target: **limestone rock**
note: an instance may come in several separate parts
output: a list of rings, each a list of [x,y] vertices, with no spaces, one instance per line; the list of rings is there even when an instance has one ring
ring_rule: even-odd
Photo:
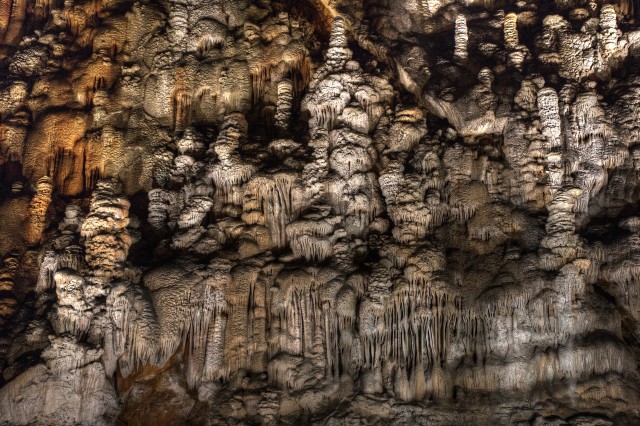
[[[640,424],[640,173],[640,5],[637,1],[353,0],[157,0],[0,0],[0,425],[141,424]]]

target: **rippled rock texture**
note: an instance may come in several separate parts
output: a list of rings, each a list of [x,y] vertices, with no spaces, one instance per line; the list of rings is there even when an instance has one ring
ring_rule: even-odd
[[[640,2],[633,0],[140,0],[0,0],[0,425],[357,424],[640,424]]]

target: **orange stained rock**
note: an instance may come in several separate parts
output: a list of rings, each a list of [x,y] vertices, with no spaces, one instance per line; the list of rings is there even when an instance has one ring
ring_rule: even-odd
[[[4,34],[8,26],[11,16],[11,12],[13,1],[11,0],[0,0],[0,35],[4,36]]]
[[[22,33],[23,26],[26,14],[27,0],[0,0],[0,44],[4,44],[15,45]]]
[[[46,176],[38,180],[36,191],[36,193],[32,199],[29,208],[29,217],[25,232],[25,239],[30,244],[38,243],[46,226],[46,216],[51,200],[51,196],[53,188],[53,183],[49,177]]]
[[[73,73],[72,82],[75,94],[76,101],[83,105],[91,105],[93,101],[93,96],[97,90],[107,90],[111,88],[119,76],[119,68],[112,61],[98,56],[94,56]]]
[[[83,138],[86,130],[88,117],[85,113],[70,111],[51,113],[39,119],[27,139],[24,150],[23,175],[32,182],[44,176],[51,176],[55,188],[65,195],[77,194],[83,191],[83,161],[85,153],[85,143]]]

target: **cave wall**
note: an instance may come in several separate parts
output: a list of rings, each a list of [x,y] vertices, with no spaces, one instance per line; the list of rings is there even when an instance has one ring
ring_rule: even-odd
[[[637,424],[640,420],[640,33],[640,3],[635,1],[363,0],[140,0],[0,0],[0,283],[0,425],[19,424]]]

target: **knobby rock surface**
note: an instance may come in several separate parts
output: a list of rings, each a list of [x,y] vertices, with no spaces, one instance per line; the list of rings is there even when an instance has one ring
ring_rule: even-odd
[[[583,425],[640,424],[640,1],[629,0],[0,0],[0,425],[455,424]]]

